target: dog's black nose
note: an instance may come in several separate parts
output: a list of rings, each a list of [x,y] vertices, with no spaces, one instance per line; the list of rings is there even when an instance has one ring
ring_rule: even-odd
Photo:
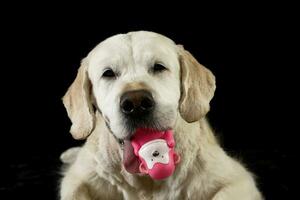
[[[120,100],[120,104],[121,110],[124,114],[129,115],[144,115],[150,113],[153,109],[155,104],[152,96],[151,93],[146,90],[133,90],[135,91],[130,91],[126,92],[121,96]]]

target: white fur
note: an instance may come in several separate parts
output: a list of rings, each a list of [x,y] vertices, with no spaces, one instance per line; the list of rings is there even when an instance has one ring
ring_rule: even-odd
[[[121,120],[118,103],[124,87],[126,84],[143,82],[149,87],[158,106],[156,116],[157,120],[166,126],[174,126],[175,119],[180,95],[179,70],[179,65],[175,48],[176,46],[172,41],[163,37],[152,33],[141,32],[139,33],[120,34],[112,37],[99,44],[88,56],[89,65],[88,70],[93,86],[93,91],[101,111],[110,119],[110,126],[113,131],[120,139],[128,135]],[[154,76],[148,72],[155,61],[163,63],[170,71],[166,74]],[[118,78],[114,81],[101,80],[102,70],[109,66],[120,74]],[[172,116],[165,117],[160,114],[168,112],[173,112]]]
[[[141,82],[148,86],[152,93],[157,106],[155,113],[156,119],[166,127],[173,127],[176,144],[176,151],[181,155],[181,161],[173,175],[164,181],[153,181],[150,177],[128,174],[122,165],[122,149],[104,124],[104,119],[98,111],[96,114],[96,126],[81,150],[76,149],[72,152],[68,151],[67,155],[73,155],[75,159],[69,158],[65,159],[70,162],[61,184],[61,199],[65,200],[78,199],[86,200],[91,199],[165,199],[236,200],[260,200],[262,197],[256,187],[252,176],[239,162],[228,156],[218,144],[205,118],[192,123],[187,123],[181,116],[178,110],[181,92],[180,81],[180,64],[178,60],[178,53],[176,44],[168,38],[154,33],[141,31],[117,35],[105,40],[92,50],[85,60],[88,65],[88,74],[93,87],[93,93],[97,103],[103,115],[109,119],[112,132],[119,138],[125,138],[128,134],[124,126],[119,108],[119,99],[126,85]],[[170,70],[156,76],[149,73],[149,69],[155,62],[160,62]],[[119,73],[117,80],[104,80],[101,76],[105,67],[110,67]]]

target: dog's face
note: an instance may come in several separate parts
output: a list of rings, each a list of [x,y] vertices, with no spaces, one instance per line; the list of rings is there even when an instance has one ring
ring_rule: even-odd
[[[211,72],[197,62],[189,52],[185,51],[182,46],[179,46],[169,39],[161,35],[155,33],[142,31],[117,35],[107,39],[94,48],[83,61],[76,78],[64,98],[64,103],[66,107],[73,124],[71,130],[71,132],[75,138],[80,139],[84,138],[92,132],[95,123],[93,106],[98,107],[110,131],[119,139],[128,139],[134,132],[136,128],[146,127],[157,130],[163,130],[172,129],[179,114],[188,122],[193,122],[198,120],[208,112],[209,108],[209,102],[213,95],[215,88],[215,84],[214,77]]]
[[[93,88],[93,92],[96,102],[113,134],[118,138],[122,139],[130,137],[137,127],[146,127],[159,130],[165,130],[172,127],[175,122],[180,94],[180,68],[176,46],[171,40],[156,34],[150,33],[134,34],[118,35],[110,38],[98,45],[88,56],[89,61],[88,72]]]

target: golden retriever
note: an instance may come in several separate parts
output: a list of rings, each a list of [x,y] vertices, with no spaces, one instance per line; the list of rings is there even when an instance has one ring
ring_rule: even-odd
[[[112,36],[99,44],[83,59],[76,78],[62,99],[72,123],[70,132],[75,139],[87,139],[83,147],[71,148],[61,155],[61,159],[68,164],[61,182],[60,196],[62,200],[119,199],[148,199],[165,200],[169,199],[228,200],[259,200],[263,198],[256,186],[253,176],[236,160],[227,155],[218,143],[205,117],[210,108],[209,104],[216,88],[214,75],[194,58],[188,51],[165,36],[153,32],[140,31]],[[130,157],[126,152],[130,147],[130,139],[138,127],[151,128],[157,130],[173,129],[176,145],[176,152],[181,155],[181,160],[173,175],[162,181],[154,180],[133,170],[134,164],[127,162]],[[123,105],[121,100],[125,93],[140,103],[138,108],[131,104]],[[148,99],[142,110],[139,107],[144,99]],[[139,109],[137,115],[130,115],[135,109]]]

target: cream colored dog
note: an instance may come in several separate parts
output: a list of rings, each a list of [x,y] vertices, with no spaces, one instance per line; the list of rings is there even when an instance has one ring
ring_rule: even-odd
[[[215,90],[215,78],[209,70],[197,62],[195,58],[181,46],[161,35],[151,32],[140,31],[116,35],[107,39],[94,48],[82,62],[75,80],[64,97],[63,101],[73,125],[70,131],[75,139],[88,139],[83,147],[72,148],[62,154],[61,159],[69,164],[61,183],[61,199],[65,200],[78,199],[84,200],[93,199],[163,199],[236,200],[258,200],[262,199],[251,174],[237,161],[227,155],[219,145],[205,117]],[[148,177],[137,173],[134,163],[130,154],[130,138],[138,127],[145,127],[157,130],[173,129],[176,143],[176,151],[181,157],[181,161],[172,176],[162,181],[155,181]]]

